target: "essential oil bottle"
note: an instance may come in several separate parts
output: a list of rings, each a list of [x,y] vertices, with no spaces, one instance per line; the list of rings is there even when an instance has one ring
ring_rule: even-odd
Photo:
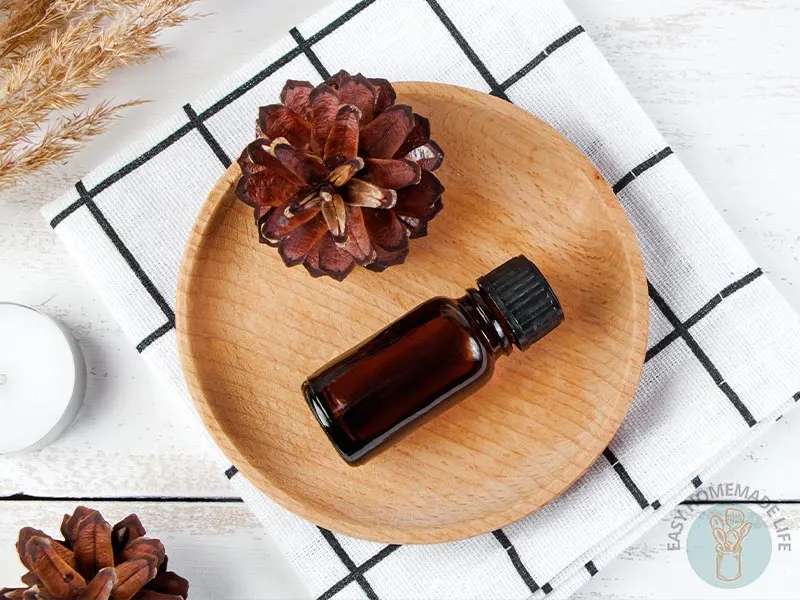
[[[302,386],[304,395],[315,416],[340,455],[350,464],[358,464],[481,387],[491,378],[497,358],[512,351],[513,346],[525,350],[559,325],[564,317],[561,306],[552,289],[536,266],[524,256],[517,256],[477,280],[477,289],[468,289],[465,295],[457,299],[438,297],[425,302],[359,345],[346,352],[311,375]]]

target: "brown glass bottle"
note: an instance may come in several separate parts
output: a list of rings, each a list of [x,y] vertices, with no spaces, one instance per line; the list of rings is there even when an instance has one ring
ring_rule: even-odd
[[[523,350],[558,326],[564,318],[560,303],[539,270],[523,255],[510,260],[478,280],[478,288],[457,299],[435,298],[425,302],[361,344],[346,352],[311,375],[303,385],[303,393],[315,416],[342,457],[350,464],[362,462],[388,441],[395,441],[414,428],[478,389],[491,378],[497,357],[511,352],[513,344]]]

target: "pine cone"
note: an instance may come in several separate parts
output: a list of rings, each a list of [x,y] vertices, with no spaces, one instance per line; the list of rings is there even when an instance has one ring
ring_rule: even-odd
[[[135,514],[127,517],[112,528],[96,510],[78,506],[73,515],[65,515],[60,530],[66,541],[56,541],[39,530],[25,526],[20,532],[17,548],[21,561],[30,571],[21,577],[26,588],[0,588],[0,600],[185,600],[188,595],[189,582],[167,569],[167,559],[163,544],[158,540],[145,537],[145,529]]]
[[[389,81],[367,78],[360,74],[351,76],[343,70],[315,88],[308,81],[287,81],[281,94],[281,103],[260,108],[256,140],[248,145],[238,160],[243,172],[237,187],[237,197],[254,208],[261,243],[276,246],[287,267],[302,263],[312,276],[328,275],[341,282],[358,264],[376,272],[403,262],[408,254],[408,239],[426,236],[428,223],[442,208],[443,187],[433,172],[442,164],[443,152],[430,137],[429,122],[406,105],[395,104],[396,94]]]

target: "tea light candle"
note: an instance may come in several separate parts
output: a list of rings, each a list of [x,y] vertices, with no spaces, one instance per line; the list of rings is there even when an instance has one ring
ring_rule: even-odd
[[[78,344],[58,323],[32,308],[12,303],[0,303],[0,423],[2,427],[0,438],[0,455],[40,449],[57,439],[73,421],[83,400],[86,382],[85,362]]]

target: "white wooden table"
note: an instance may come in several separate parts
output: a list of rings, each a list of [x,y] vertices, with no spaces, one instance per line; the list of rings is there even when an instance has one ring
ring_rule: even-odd
[[[110,153],[135,138],[317,8],[327,0],[199,0],[197,10],[218,13],[164,36],[173,48],[162,61],[118,73],[103,93],[121,100],[139,96],[154,102],[130,111],[118,125],[63,168],[0,196],[0,298],[34,305],[65,322],[81,343],[90,369],[88,393],[78,420],[61,440],[39,453],[0,459],[0,586],[14,584],[22,571],[14,555],[18,527],[29,524],[56,532],[63,513],[84,502],[102,510],[110,520],[134,511],[166,542],[174,567],[191,580],[193,599],[304,598],[307,594],[270,543],[268,535],[233,495],[211,460],[198,425],[163,392],[41,216],[38,209]],[[795,307],[800,310],[800,207],[796,185],[800,159],[800,2],[791,0],[567,0],[602,50],[763,268]],[[736,591],[720,591],[701,582],[690,569],[684,553],[666,550],[672,517],[666,514],[662,524],[633,546],[577,595],[580,599],[798,598],[800,552],[776,554],[764,576],[752,586]],[[759,489],[780,503],[797,539],[800,534],[800,412],[783,419],[760,446],[748,450],[716,479]]]

